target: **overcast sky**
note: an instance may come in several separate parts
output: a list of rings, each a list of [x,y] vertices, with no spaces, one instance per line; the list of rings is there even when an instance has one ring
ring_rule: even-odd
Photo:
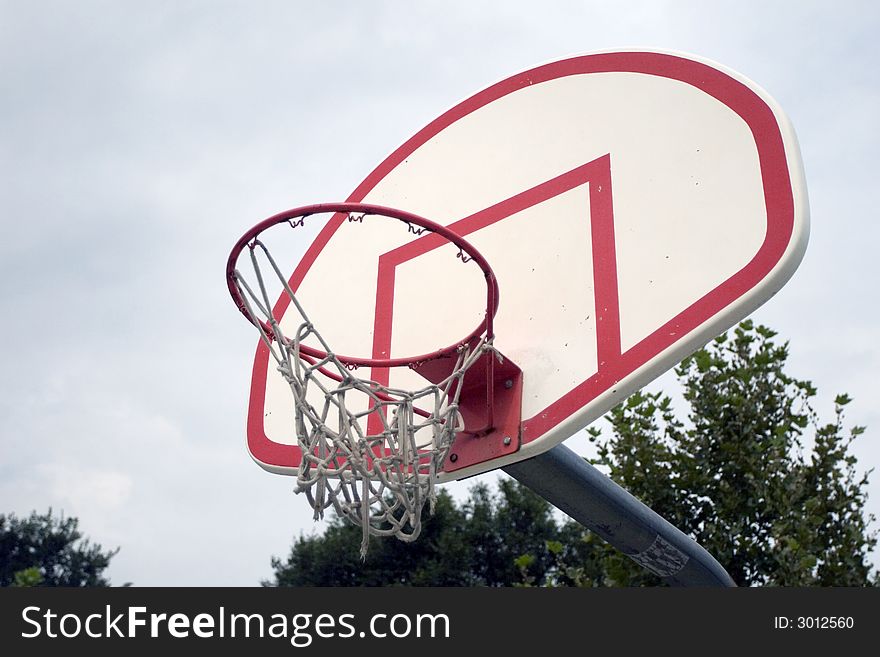
[[[850,392],[849,422],[869,425],[855,448],[862,469],[880,464],[875,380],[880,372],[877,195],[880,100],[880,4],[868,1],[598,2],[351,1],[347,2],[40,2],[0,2],[0,217],[0,262],[8,278],[0,293],[0,512],[24,514],[50,507],[80,518],[83,532],[106,547],[122,546],[108,573],[113,582],[141,585],[254,585],[271,574],[269,558],[287,553],[293,536],[316,529],[303,498],[292,493],[292,480],[261,471],[246,454],[244,424],[255,335],[230,304],[223,275],[228,250],[243,230],[265,216],[298,204],[343,199],[387,153],[444,110],[496,80],[551,59],[601,49],[649,46],[706,56],[750,77],[772,94],[789,114],[800,139],[811,203],[811,239],[803,263],[789,284],[754,316],[791,341],[790,372],[819,386],[819,414],[830,419],[834,393]],[[873,475],[869,508],[880,516],[880,474]],[[577,435],[567,444],[583,452],[587,441]]]

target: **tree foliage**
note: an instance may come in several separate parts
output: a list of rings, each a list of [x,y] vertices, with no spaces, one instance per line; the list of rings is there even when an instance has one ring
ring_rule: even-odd
[[[844,394],[836,398],[833,420],[822,425],[811,403],[818,392],[811,382],[791,377],[783,371],[788,357],[788,344],[775,342],[775,332],[747,321],[683,361],[676,371],[689,412],[686,423],[677,418],[671,399],[660,393],[638,392],[609,414],[613,435],[605,440],[597,429],[590,432],[599,450],[598,464],[606,467],[611,477],[706,548],[726,568],[738,585],[845,586],[869,584],[873,576],[868,554],[876,546],[876,532],[868,528],[873,518],[865,512],[868,472],[859,477],[849,445],[864,431],[863,427],[844,428],[844,408],[851,400]],[[615,583],[645,584],[657,581],[633,563],[620,560],[610,572]]]
[[[839,394],[831,421],[822,424],[812,405],[817,392],[811,383],[785,373],[789,345],[775,341],[775,332],[747,321],[683,361],[675,371],[682,386],[683,403],[676,404],[664,393],[638,392],[609,413],[610,436],[593,427],[589,432],[598,454],[594,461],[616,481],[701,544],[726,568],[738,585],[859,586],[878,582],[868,558],[878,539],[865,508],[868,473],[858,474],[850,445],[865,429],[845,427],[844,410],[850,399]],[[512,480],[502,480],[497,495],[478,485],[460,507],[448,495],[440,495],[435,515],[427,520],[423,534],[415,543],[373,539],[366,562],[358,558],[360,529],[336,519],[323,535],[297,538],[286,562],[273,558],[274,585],[455,585],[624,586],[661,584],[660,580],[574,522],[558,520],[548,503]],[[685,408],[686,418],[679,418],[677,406]]]
[[[503,586],[519,580],[522,569],[515,561],[522,555],[531,555],[531,562],[525,570],[530,576],[542,580],[555,561],[546,546],[546,540],[559,538],[560,530],[548,502],[512,481],[501,481],[497,493],[491,493],[486,485],[474,485],[467,501],[459,506],[447,492],[440,490],[433,515],[424,520],[422,532],[417,541],[406,543],[392,539],[372,538],[365,560],[361,561],[358,548],[361,538],[361,528],[335,517],[322,535],[302,536],[295,540],[287,560],[271,559],[275,578],[262,584],[269,586],[423,586]]]
[[[51,510],[42,515],[33,511],[29,517],[20,518],[13,514],[0,514],[0,586],[109,586],[110,582],[102,574],[118,550],[103,551],[101,546],[84,539],[78,528],[78,519],[69,517],[54,516]]]

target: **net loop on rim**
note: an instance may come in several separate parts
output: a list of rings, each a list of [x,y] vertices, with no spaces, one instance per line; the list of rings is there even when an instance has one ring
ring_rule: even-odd
[[[294,427],[301,456],[296,478],[296,492],[305,494],[317,520],[331,507],[342,517],[362,526],[361,557],[366,555],[370,536],[394,536],[406,542],[415,540],[422,530],[422,511],[427,503],[432,511],[436,497],[435,484],[457,433],[465,430],[458,404],[465,374],[487,352],[493,352],[492,322],[498,304],[497,283],[486,261],[471,245],[446,228],[410,213],[377,206],[349,203],[308,206],[277,215],[259,224],[238,241],[227,266],[228,285],[238,308],[255,325],[277,368],[293,393]],[[322,212],[344,212],[348,221],[362,222],[366,215],[381,215],[401,220],[417,235],[426,230],[439,233],[460,248],[457,256],[464,262],[476,260],[486,276],[488,290],[486,316],[481,325],[464,340],[437,352],[404,359],[359,359],[336,354],[313,325],[267,246],[258,236],[268,227],[285,221],[292,227],[300,226],[307,215]],[[447,377],[414,390],[402,390],[354,374],[357,367],[417,367],[434,358],[446,358],[451,363]],[[287,336],[273,313],[267,278],[279,282],[297,316],[285,318],[285,326],[296,326]],[[250,283],[236,267],[239,255],[247,248],[254,282]],[[322,348],[305,345],[306,339]]]

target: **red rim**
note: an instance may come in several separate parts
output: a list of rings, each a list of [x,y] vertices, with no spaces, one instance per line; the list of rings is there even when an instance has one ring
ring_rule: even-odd
[[[487,340],[494,338],[493,323],[499,304],[499,290],[497,280],[488,262],[468,241],[447,227],[409,212],[393,208],[365,203],[346,202],[306,205],[279,213],[260,222],[239,238],[232,250],[228,259],[226,269],[227,286],[236,306],[249,322],[259,325],[270,339],[275,339],[271,327],[264,322],[251,317],[235,277],[236,265],[241,252],[252,244],[257,237],[269,228],[296,219],[303,219],[311,215],[332,213],[361,214],[365,217],[372,216],[383,216],[426,229],[439,235],[456,246],[479,266],[485,276],[487,287],[486,315],[473,331],[461,340],[450,346],[436,351],[411,357],[378,359],[364,358],[334,354],[337,359],[347,366],[388,368],[392,367],[409,366],[453,354],[462,346],[485,334]],[[323,360],[328,354],[312,347],[301,345],[300,353]]]

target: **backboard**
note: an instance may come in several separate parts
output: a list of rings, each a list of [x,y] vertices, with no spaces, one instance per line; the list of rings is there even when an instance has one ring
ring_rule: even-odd
[[[454,230],[480,250],[496,274],[501,297],[495,321],[495,346],[522,370],[522,415],[518,433],[483,461],[447,462],[440,481],[470,476],[536,455],[563,441],[767,301],[789,279],[802,258],[808,237],[808,204],[796,136],[781,109],[761,88],[733,71],[690,55],[630,50],[575,56],[526,70],[486,88],[440,115],[382,161],[347,199],[407,210]],[[289,286],[338,353],[385,358],[430,352],[467,335],[485,311],[485,285],[476,269],[463,267],[449,246],[393,225],[364,228],[334,214],[290,273]],[[249,452],[263,468],[281,474],[295,474],[301,455],[296,443],[289,389],[262,343],[257,346],[251,384],[247,432]],[[406,367],[374,374],[384,385],[418,387],[419,375]],[[284,326],[289,302],[283,294],[272,311]]]

